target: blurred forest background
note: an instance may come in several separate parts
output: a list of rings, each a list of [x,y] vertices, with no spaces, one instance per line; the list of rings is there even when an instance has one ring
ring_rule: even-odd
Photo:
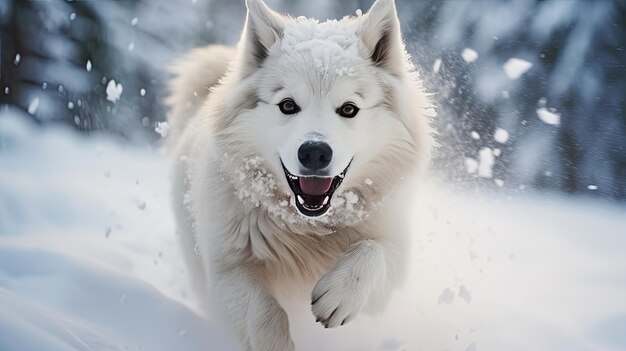
[[[396,0],[407,47],[439,106],[436,124],[441,147],[436,154],[434,165],[459,184],[507,189],[514,191],[535,188],[583,194],[626,201],[626,0],[587,1],[549,0],[474,1]],[[245,15],[244,0],[134,0],[48,1],[0,0],[1,60],[0,65],[0,104],[5,108],[20,108],[39,125],[66,124],[85,134],[101,131],[116,135],[130,143],[156,144],[160,136],[155,131],[156,123],[165,119],[167,111],[163,104],[167,91],[168,65],[191,48],[211,43],[234,44],[238,39]],[[320,19],[337,18],[369,8],[373,0],[271,0],[267,3],[279,12],[316,17]]]

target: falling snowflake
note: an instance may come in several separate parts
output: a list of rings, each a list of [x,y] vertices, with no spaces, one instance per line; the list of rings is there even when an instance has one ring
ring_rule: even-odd
[[[471,63],[477,60],[478,56],[478,53],[474,50],[470,48],[466,48],[462,51],[461,55],[464,61],[468,63]]]
[[[517,80],[532,67],[532,63],[522,59],[516,58],[510,58],[503,66],[505,72],[508,77],[513,80]]]
[[[107,86],[106,91],[107,96],[106,99],[111,102],[115,103],[119,100],[123,91],[123,87],[121,83],[116,84],[115,80],[110,80]]]

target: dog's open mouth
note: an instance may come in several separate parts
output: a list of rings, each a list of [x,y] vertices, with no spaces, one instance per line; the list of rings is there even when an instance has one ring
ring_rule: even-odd
[[[342,182],[348,169],[350,164],[338,175],[333,177],[309,176],[296,176],[289,172],[283,164],[282,166],[287,180],[290,187],[294,193],[296,206],[301,213],[306,216],[313,217],[320,216],[327,212],[331,204],[331,199],[334,192]]]

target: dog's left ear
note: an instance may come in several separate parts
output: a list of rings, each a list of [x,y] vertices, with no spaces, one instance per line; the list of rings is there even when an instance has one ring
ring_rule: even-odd
[[[247,14],[246,21],[240,44],[240,48],[243,52],[244,77],[250,74],[260,67],[267,56],[269,48],[277,41],[282,38],[285,25],[283,16],[273,11],[261,0],[246,0]]]
[[[377,0],[362,18],[362,22],[360,36],[365,47],[366,53],[371,59],[375,65],[384,69],[395,75],[400,75],[404,70],[404,47],[401,36],[400,25],[398,18],[394,0]]]

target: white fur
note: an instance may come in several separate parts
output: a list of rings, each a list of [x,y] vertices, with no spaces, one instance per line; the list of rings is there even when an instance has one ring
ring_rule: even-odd
[[[432,107],[404,50],[393,0],[378,0],[366,15],[319,23],[308,19],[284,17],[274,12],[259,0],[247,0],[248,15],[240,43],[236,50],[213,46],[197,50],[177,64],[169,102],[172,108],[170,123],[175,130],[167,146],[173,157],[173,196],[180,236],[198,292],[209,301],[234,330],[246,350],[293,350],[287,316],[277,301],[282,296],[305,296],[313,301],[312,314],[327,327],[336,327],[357,317],[362,310],[373,312],[383,307],[390,292],[403,281],[408,244],[407,215],[413,185],[409,180],[427,164],[432,141],[426,111]],[[302,142],[313,138],[324,140],[335,150],[329,172],[336,176],[352,161],[345,178],[333,197],[329,211],[321,217],[306,217],[298,212],[280,163],[281,157],[289,171],[298,175],[297,149]],[[355,118],[345,120],[334,112],[346,100],[354,103],[361,109]],[[283,115],[276,105],[286,97],[293,98],[303,110],[295,115]]]

